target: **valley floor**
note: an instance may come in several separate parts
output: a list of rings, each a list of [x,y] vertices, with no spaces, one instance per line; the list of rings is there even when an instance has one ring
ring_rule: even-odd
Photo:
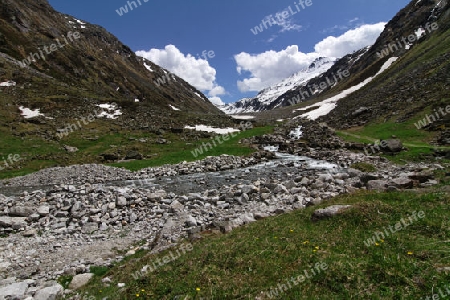
[[[0,210],[10,212],[0,218],[4,237],[0,239],[0,297],[17,293],[30,299],[40,299],[64,293],[76,299],[175,299],[267,299],[277,297],[285,299],[374,299],[408,299],[431,292],[431,287],[444,287],[446,272],[437,271],[449,267],[447,242],[449,226],[447,177],[448,163],[412,163],[397,166],[384,158],[346,151],[304,147],[294,141],[289,153],[280,153],[277,157],[264,150],[244,158],[224,155],[194,162],[143,169],[136,172],[98,165],[87,165],[48,169],[2,182],[2,192],[7,196],[0,196]],[[330,204],[348,204],[353,206],[349,211],[330,219],[312,223],[310,218],[315,206],[324,207]],[[426,216],[397,234],[383,230],[422,209]],[[301,283],[292,282],[289,278],[303,274],[308,275]],[[92,275],[94,280],[80,291],[76,290]],[[274,135],[263,138],[279,142],[280,136]]]

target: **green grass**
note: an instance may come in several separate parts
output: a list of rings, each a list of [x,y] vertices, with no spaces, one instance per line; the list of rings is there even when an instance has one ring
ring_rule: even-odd
[[[376,167],[371,164],[362,162],[357,163],[353,164],[349,167],[362,171],[363,172],[373,172],[377,171]]]
[[[445,193],[435,190],[424,193],[410,192],[376,193],[369,192],[340,196],[326,204],[352,204],[353,208],[334,218],[315,222],[310,221],[312,211],[324,205],[265,219],[236,229],[229,234],[205,233],[203,239],[193,244],[193,250],[137,279],[132,278],[132,274],[147,264],[151,265],[158,258],[168,255],[168,251],[155,255],[139,255],[115,266],[105,275],[113,281],[110,287],[104,286],[99,275],[82,291],[101,299],[105,297],[112,299],[173,299],[180,294],[192,299],[254,299],[258,296],[268,300],[267,291],[292,277],[303,274],[317,263],[327,264],[327,269],[282,293],[277,299],[416,299],[431,294],[432,289],[446,286],[450,278],[448,274],[436,271],[437,267],[450,266],[450,214],[448,210],[450,199]],[[394,225],[402,219],[415,212],[424,211],[425,217],[386,237],[379,245],[365,246],[364,241],[373,236],[375,232]],[[116,286],[120,282],[126,283],[126,287],[121,289]]]
[[[98,121],[87,125],[80,130],[76,130],[59,141],[52,141],[40,139],[36,137],[27,137],[13,136],[8,131],[0,132],[3,136],[0,142],[0,166],[3,166],[3,157],[7,158],[9,154],[17,154],[21,155],[21,161],[7,169],[0,171],[0,179],[8,178],[25,175],[49,167],[88,163],[101,163],[100,154],[104,153],[117,152],[122,158],[129,150],[136,150],[143,154],[148,159],[109,164],[118,167],[124,167],[133,171],[152,166],[157,166],[201,159],[207,156],[214,156],[224,154],[240,156],[252,154],[255,150],[247,145],[240,144],[238,140],[246,138],[273,132],[273,126],[257,127],[239,133],[221,144],[216,142],[217,146],[196,157],[191,152],[204,143],[211,142],[208,138],[197,140],[186,138],[181,135],[167,132],[162,135],[157,135],[147,131],[137,130],[132,132],[111,126],[107,121]],[[63,144],[79,148],[78,152],[70,154],[63,149]],[[166,144],[160,144],[155,141],[162,138],[171,142]],[[143,143],[138,140],[143,138],[149,142]],[[106,134],[99,134],[99,132],[109,132]],[[29,126],[28,123],[22,126]]]
[[[372,122],[364,127],[353,128],[348,130],[336,131],[337,135],[347,141],[368,144],[379,140],[390,139],[394,135],[401,140],[403,144],[408,150],[397,154],[393,156],[389,155],[383,155],[388,159],[396,163],[403,163],[406,161],[422,161],[426,158],[430,158],[435,148],[447,149],[450,147],[436,147],[431,145],[430,142],[437,136],[438,132],[431,132],[421,129],[417,129],[414,123],[426,116],[428,109],[405,122],[399,123],[389,120],[383,123]],[[370,146],[366,150],[371,153]]]

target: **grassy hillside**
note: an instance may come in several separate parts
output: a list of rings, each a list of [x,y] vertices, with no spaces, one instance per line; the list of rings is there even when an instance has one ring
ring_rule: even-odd
[[[0,172],[0,178],[6,178],[28,174],[43,168],[73,164],[92,163],[103,162],[99,154],[112,153],[124,157],[128,151],[138,151],[144,156],[144,160],[138,160],[111,164],[115,166],[122,167],[132,170],[136,170],[146,167],[178,163],[184,161],[191,161],[210,156],[225,154],[234,155],[247,155],[252,153],[256,150],[245,145],[239,144],[240,139],[272,132],[273,127],[269,126],[263,127],[256,127],[236,134],[228,140],[220,144],[216,142],[217,146],[196,156],[191,152],[205,143],[211,142],[210,134],[187,130],[181,134],[168,131],[161,131],[157,133],[147,130],[130,130],[121,128],[119,123],[105,120],[98,120],[74,132],[58,141],[43,140],[37,137],[13,135],[0,129],[1,138],[0,143],[0,157],[7,158],[10,153],[20,155],[21,161]],[[64,144],[80,149],[75,153],[68,153],[63,149]],[[107,131],[109,134],[100,134]]]
[[[196,299],[418,299],[448,285],[449,274],[438,269],[450,266],[449,252],[450,216],[448,209],[450,198],[441,188],[422,192],[399,192],[385,193],[363,192],[353,195],[340,196],[328,202],[326,206],[333,204],[352,204],[352,208],[333,218],[315,222],[311,221],[311,212],[323,205],[265,219],[237,229],[226,235],[214,232],[204,233],[204,239],[192,243],[193,249],[174,260],[146,273],[133,277],[144,265],[152,265],[171,253],[167,251],[155,256],[140,252],[108,270],[102,270],[81,293],[99,299]],[[390,235],[379,236],[369,244],[366,242],[378,232],[386,229]],[[108,276],[112,282],[106,287],[100,280]],[[296,285],[287,281],[296,276],[301,282]],[[403,218],[408,226],[395,227]],[[415,212],[423,217],[407,220]],[[126,283],[125,287],[118,288],[117,283]],[[399,230],[389,232],[389,225]],[[277,287],[278,297],[273,294]]]
[[[433,153],[435,149],[446,150],[450,150],[450,147],[434,145],[434,142],[439,133],[423,129],[419,129],[414,125],[418,120],[424,118],[420,114],[406,121],[399,123],[393,118],[382,123],[372,122],[364,126],[356,127],[346,130],[337,131],[337,134],[346,141],[361,143],[372,144],[376,141],[390,139],[394,135],[402,141],[407,150],[395,155],[385,155],[385,157],[394,162],[399,163],[404,163],[407,161],[429,161],[434,160]],[[370,147],[366,147],[369,154],[378,154],[371,152]]]

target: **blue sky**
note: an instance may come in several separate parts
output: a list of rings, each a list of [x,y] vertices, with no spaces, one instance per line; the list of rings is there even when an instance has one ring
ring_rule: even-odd
[[[339,1],[323,0],[257,0],[229,0],[225,1],[203,0],[138,0],[133,1],[138,5],[131,10],[126,0],[115,0],[101,1],[83,0],[71,1],[49,0],[50,4],[58,11],[72,15],[77,18],[104,27],[139,54],[170,70],[201,90],[214,102],[233,102],[245,97],[252,97],[260,90],[285,78],[307,66],[316,58],[322,56],[339,57],[373,43],[387,22],[402,8],[408,4],[409,0],[343,0]],[[254,35],[255,27],[260,25],[263,19],[267,20],[261,31]],[[116,12],[122,7],[127,7],[128,12],[121,11],[122,17]],[[214,51],[214,57],[208,57],[207,51]],[[204,50],[204,58],[200,57]]]

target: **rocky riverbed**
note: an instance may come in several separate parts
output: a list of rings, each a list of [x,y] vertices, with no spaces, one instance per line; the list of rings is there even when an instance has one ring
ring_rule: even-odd
[[[0,298],[10,296],[14,299],[53,299],[67,293],[55,280],[62,275],[80,275],[89,273],[90,266],[108,266],[141,248],[155,252],[174,245],[181,239],[195,240],[200,237],[199,232],[209,229],[226,233],[236,227],[267,217],[321,203],[340,194],[353,192],[359,189],[391,190],[427,187],[438,183],[433,177],[433,171],[445,167],[437,163],[431,164],[420,163],[396,166],[377,156],[367,156],[361,153],[354,153],[342,148],[335,149],[339,141],[333,136],[332,147],[317,144],[313,147],[297,143],[287,136],[277,135],[271,138],[266,137],[265,143],[284,147],[288,153],[277,154],[261,151],[247,158],[229,156],[209,157],[200,161],[146,169],[136,172],[99,165],[87,165],[48,169],[19,178],[2,181],[0,190],[0,235]],[[348,167],[357,162],[369,162],[377,168],[376,172],[366,173]],[[255,147],[263,148],[262,144]]]

